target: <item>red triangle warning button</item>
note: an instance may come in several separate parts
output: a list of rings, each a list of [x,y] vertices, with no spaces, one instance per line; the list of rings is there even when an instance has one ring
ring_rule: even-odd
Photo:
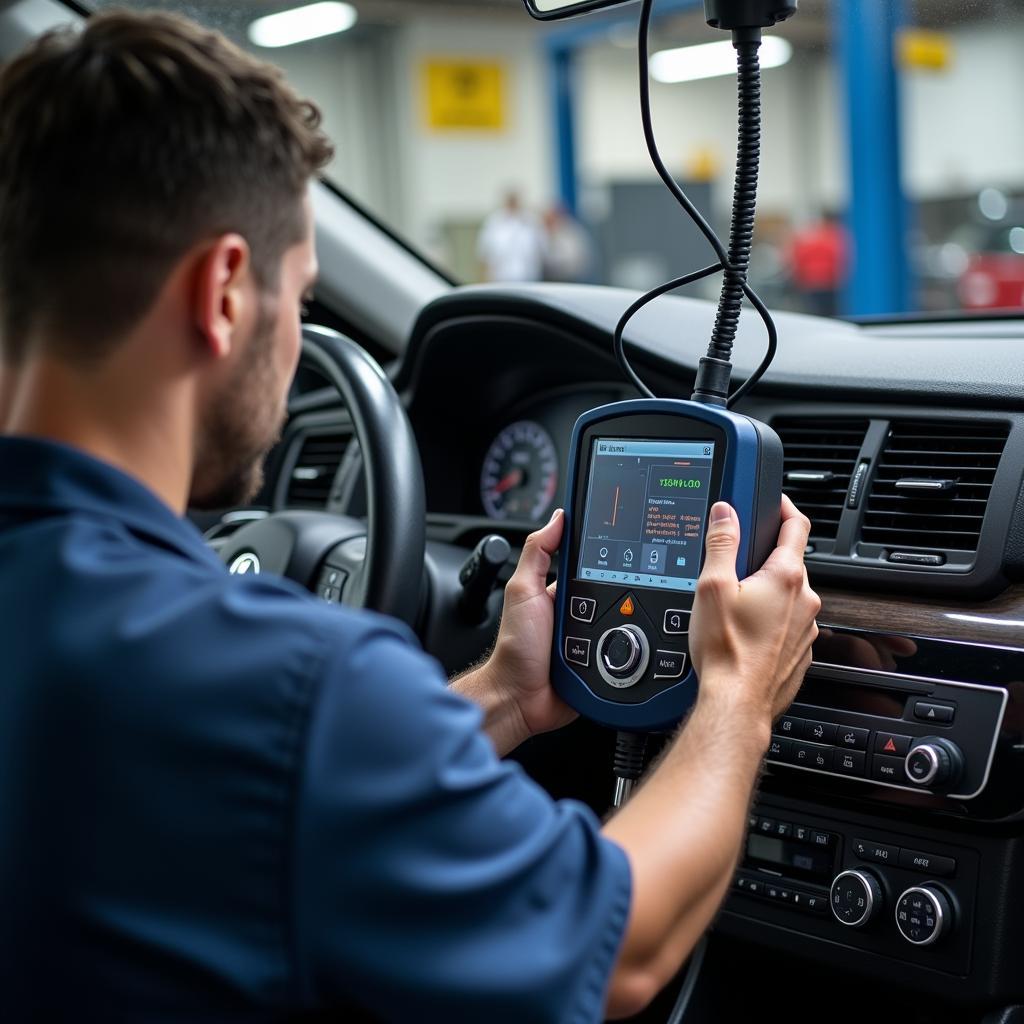
[[[620,614],[624,616],[632,616],[635,611],[635,606],[631,597],[627,597],[620,607],[619,610]]]
[[[884,746],[882,751],[889,753],[896,753],[897,748],[892,738],[890,738]]]

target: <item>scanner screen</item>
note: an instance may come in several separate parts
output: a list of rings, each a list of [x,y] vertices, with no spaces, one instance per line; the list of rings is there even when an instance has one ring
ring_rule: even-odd
[[[593,441],[577,577],[583,580],[694,592],[701,565],[710,495],[715,444],[709,441],[674,441],[598,438]]]

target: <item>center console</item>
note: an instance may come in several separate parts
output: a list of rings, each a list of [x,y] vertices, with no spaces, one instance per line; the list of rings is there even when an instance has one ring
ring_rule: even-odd
[[[775,725],[759,795],[752,809],[743,857],[718,927],[734,936],[782,946],[813,959],[958,1001],[998,992],[1020,999],[1024,982],[1005,951],[1024,949],[1024,925],[1010,908],[1024,904],[1021,837],[1024,826],[1024,649],[824,627],[812,668],[794,706]]]

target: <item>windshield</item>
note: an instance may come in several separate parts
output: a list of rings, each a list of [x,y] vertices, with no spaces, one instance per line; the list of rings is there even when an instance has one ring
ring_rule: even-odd
[[[326,176],[337,186],[460,281],[573,281],[644,289],[709,262],[709,251],[655,176],[644,146],[638,112],[635,7],[545,26],[529,19],[520,0],[357,0],[308,6],[254,3],[160,3],[206,22],[282,68],[320,107],[338,152]],[[797,18],[771,32],[764,48],[764,150],[752,282],[770,306],[824,314],[861,315],[1024,308],[1024,60],[1024,12],[1018,0],[920,0],[905,5],[878,0],[802,0]],[[690,48],[727,38],[705,26],[701,2],[658,0],[652,38],[653,103],[660,145],[670,167],[722,236],[728,232],[735,150],[735,85],[729,60]],[[704,281],[691,293],[715,297],[716,283]],[[110,5],[144,7],[154,4],[113,0]]]

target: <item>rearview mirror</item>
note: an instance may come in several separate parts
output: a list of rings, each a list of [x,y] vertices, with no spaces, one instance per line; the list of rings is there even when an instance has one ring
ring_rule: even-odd
[[[529,13],[535,18],[542,20],[557,20],[591,12],[623,5],[625,3],[635,2],[635,0],[524,0]]]

